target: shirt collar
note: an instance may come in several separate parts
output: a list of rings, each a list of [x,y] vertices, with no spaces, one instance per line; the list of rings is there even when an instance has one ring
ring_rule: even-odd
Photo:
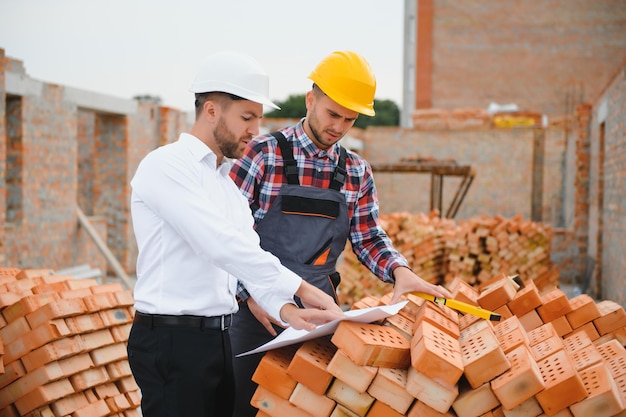
[[[320,150],[311,139],[304,130],[303,126],[304,118],[295,126],[294,133],[295,139],[300,145],[307,157],[320,157],[327,155],[332,161],[337,162],[339,158],[339,153],[340,145],[336,143],[326,150]]]
[[[188,133],[180,133],[179,140],[183,146],[189,150],[195,160],[199,162],[206,160],[211,167],[223,175],[227,175],[230,169],[231,161],[227,158],[223,158],[223,160],[219,167],[216,166],[217,162],[217,156],[207,145],[198,138]]]

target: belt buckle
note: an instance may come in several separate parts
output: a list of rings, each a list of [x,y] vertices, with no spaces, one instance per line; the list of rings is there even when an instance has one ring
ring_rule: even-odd
[[[220,325],[221,331],[225,331],[227,328],[225,324],[225,315],[221,315],[220,318]]]

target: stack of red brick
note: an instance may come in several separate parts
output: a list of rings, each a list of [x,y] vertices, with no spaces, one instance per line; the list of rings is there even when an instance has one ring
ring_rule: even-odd
[[[497,276],[478,290],[459,279],[452,282],[450,287],[456,298],[502,314],[502,321],[492,322],[459,313],[446,307],[412,296],[401,311],[380,323],[364,324],[347,321],[341,322],[333,335],[270,351],[262,359],[253,377],[259,386],[251,402],[259,410],[257,417],[366,417],[455,417],[526,417],[549,416],[599,417],[626,416],[626,314],[621,306],[608,300],[596,302],[584,294],[569,299],[558,287],[545,288],[541,293],[531,280],[521,289],[510,277]],[[354,304],[355,309],[388,303],[389,294],[380,298],[368,297]]]
[[[533,280],[539,288],[556,283],[559,279],[559,271],[550,259],[552,231],[549,227],[536,222],[525,221],[519,215],[511,218],[478,216],[459,222],[441,217],[435,212],[428,214],[393,213],[381,216],[381,223],[395,246],[406,259],[412,269],[423,278],[434,283],[446,283],[459,277],[475,286],[487,282],[500,271],[518,275],[523,280]],[[341,303],[349,306],[366,295],[381,296],[389,291],[388,285],[383,283],[360,263],[348,245],[344,251],[338,269],[342,276],[342,283],[338,294]]]
[[[131,373],[127,358],[126,345],[133,316],[133,300],[131,290],[125,290],[118,284],[99,284],[94,279],[78,280],[71,276],[54,274],[53,270],[0,268],[0,364],[0,417],[30,416],[35,417],[99,417],[104,416],[139,417],[140,394]]]

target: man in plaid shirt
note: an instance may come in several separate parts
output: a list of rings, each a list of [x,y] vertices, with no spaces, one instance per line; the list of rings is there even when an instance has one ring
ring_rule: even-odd
[[[382,280],[394,285],[393,304],[404,294],[411,291],[427,292],[438,297],[450,297],[449,291],[425,281],[410,270],[406,260],[395,248],[379,223],[379,208],[372,171],[367,161],[339,145],[338,141],[350,130],[360,113],[372,117],[376,81],[369,65],[363,57],[353,51],[338,51],[327,56],[308,77],[315,83],[306,96],[307,115],[298,124],[256,138],[249,143],[242,158],[235,161],[230,174],[250,204],[262,247],[277,256],[285,266],[337,299],[335,290],[340,280],[335,268],[338,259],[349,239],[360,262]],[[238,292],[240,308],[230,329],[234,354],[242,353],[266,343],[281,330],[273,319],[263,311],[241,285]],[[261,353],[235,358],[234,365],[237,384],[235,417],[254,416],[257,410],[249,405],[256,386],[251,378],[261,358]]]

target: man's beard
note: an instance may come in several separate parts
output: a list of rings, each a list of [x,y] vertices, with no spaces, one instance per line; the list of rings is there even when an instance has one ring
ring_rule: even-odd
[[[243,150],[240,150],[240,142],[228,128],[221,117],[216,127],[213,132],[214,137],[217,145],[223,155],[228,158],[240,158],[243,154]]]

